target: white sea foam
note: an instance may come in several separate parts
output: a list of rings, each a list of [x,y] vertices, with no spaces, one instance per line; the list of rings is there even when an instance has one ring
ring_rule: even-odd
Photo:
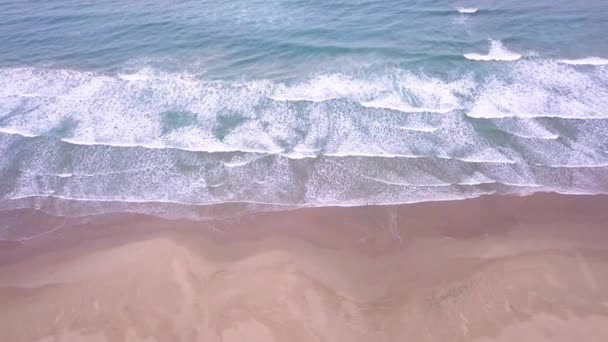
[[[518,162],[501,155],[495,151],[482,151],[466,157],[439,156],[440,158],[453,160],[457,160],[462,161],[467,163],[486,164],[517,164]]]
[[[20,175],[11,197],[51,192],[56,195],[114,200],[131,199],[204,203],[265,200],[275,203],[335,203],[396,203],[446,197],[461,189],[452,187],[406,191],[407,185],[451,184],[478,185],[489,190],[492,180],[506,184],[534,184],[535,179],[552,179],[543,186],[553,190],[570,178],[568,172],[580,172],[571,178],[579,182],[565,188],[580,191],[603,189],[601,174],[608,157],[602,153],[608,121],[594,121],[589,127],[578,125],[559,140],[560,126],[518,117],[553,116],[564,118],[608,118],[607,76],[601,68],[576,68],[556,62],[533,59],[503,65],[505,73],[476,80],[469,76],[443,79],[393,69],[374,74],[326,75],[287,84],[262,80],[243,83],[208,81],[153,70],[136,79],[66,70],[0,69],[0,113],[2,117],[0,147],[2,168],[24,153],[14,147],[40,145],[39,140],[14,136],[51,136],[41,149],[35,148],[20,165],[32,172],[44,172],[55,176]],[[499,129],[523,138],[512,149],[485,136],[463,114],[476,118],[488,118]],[[72,149],[80,154],[68,168],[58,168],[57,157]],[[531,170],[538,165],[558,165],[550,176]],[[597,175],[564,168],[591,165]],[[373,169],[392,171],[391,175],[370,173]],[[363,174],[386,183],[365,181]],[[297,172],[307,172],[305,185]],[[466,174],[481,172],[470,179]],[[463,197],[478,194],[471,190]],[[400,112],[383,110],[392,107]],[[14,144],[22,138],[25,144]]]
[[[552,117],[570,119],[608,118],[608,89],[605,85],[606,79],[600,75],[581,72],[555,62],[525,62],[514,66],[508,79],[492,78],[486,84],[479,88],[477,97],[467,113],[471,117],[482,118],[531,117]]]
[[[397,127],[410,127],[412,132],[421,126],[423,131],[429,124],[417,119],[416,113],[436,112],[445,113],[462,106],[461,95],[473,89],[473,82],[468,78],[448,81],[397,71],[359,79],[353,76],[337,75],[320,76],[307,81],[287,85],[265,81],[255,81],[244,83],[197,81],[182,83],[183,75],[147,71],[139,73],[146,75],[135,80],[64,70],[39,70],[34,68],[0,69],[0,113],[23,111],[20,115],[12,116],[4,120],[0,129],[5,132],[31,136],[45,135],[57,129],[66,133],[63,141],[78,145],[125,147],[141,147],[151,149],[174,149],[205,152],[238,152],[276,154],[286,150],[297,151],[318,150],[317,141],[325,140],[324,152],[332,153],[345,150],[360,150],[371,155],[370,146],[375,142],[395,141],[395,147],[387,150],[388,154],[408,155],[401,150],[402,130]],[[164,116],[185,112],[189,120],[185,126],[167,127]],[[292,140],[303,123],[310,126],[302,142],[294,142],[287,150],[277,142]],[[370,109],[392,107],[411,115],[386,118],[386,112],[376,112]],[[365,135],[358,136],[356,128],[358,120],[376,122]],[[221,123],[225,114],[236,116],[238,125],[229,127],[222,133]],[[42,97],[24,97],[19,94],[38,92]],[[321,89],[333,89],[337,90],[324,97]],[[356,102],[362,103],[371,110],[357,108]],[[333,98],[347,100],[324,103]],[[302,158],[295,151],[292,158]],[[300,98],[311,103],[299,103]],[[282,101],[268,101],[270,97]]]
[[[608,77],[599,73],[590,73],[581,71],[563,64],[549,61],[540,62],[525,61],[514,65],[507,78],[492,77],[477,89],[477,94],[474,101],[467,112],[467,116],[476,118],[539,117],[550,117],[570,119],[579,119],[608,118],[608,89],[606,85]]]
[[[377,76],[358,78],[341,74],[325,75],[318,76],[308,81],[291,85],[278,85],[270,97],[278,101],[304,101],[319,102],[338,99],[347,99],[357,102],[366,107],[384,109],[390,109],[405,112],[430,112],[445,113],[458,108],[460,104],[457,96],[459,92],[468,90],[472,85],[470,80],[463,79],[452,82],[445,82],[438,79],[417,76],[401,71],[391,71],[393,72]]]
[[[555,140],[559,138],[559,135],[555,134],[550,134],[550,133],[543,135],[528,135],[519,133],[509,132],[512,134],[521,138],[528,139],[536,139],[551,140]]]
[[[149,77],[146,73],[140,72],[141,73],[129,74],[119,74],[118,77],[126,81],[145,81],[149,79]]]
[[[234,156],[228,160],[221,160],[222,165],[228,168],[237,168],[246,166],[257,161],[262,158],[266,156],[265,154],[246,154],[242,155],[238,155]]]
[[[438,113],[440,114],[447,113],[458,108],[454,107],[437,108],[427,107],[415,107],[405,104],[402,100],[395,97],[384,97],[362,102],[361,103],[362,106],[370,108],[375,108],[388,109],[402,112],[407,113]]]
[[[203,205],[236,202],[293,205],[314,205],[321,202],[331,205],[357,204],[395,204],[431,200],[438,197],[452,196],[456,199],[491,191],[491,187],[505,185],[511,188],[532,187],[553,189],[559,186],[555,181],[565,177],[579,183],[563,187],[565,190],[592,193],[606,192],[606,186],[601,183],[607,177],[592,179],[580,169],[547,168],[538,180],[544,183],[534,183],[534,176],[517,167],[506,165],[482,165],[470,176],[461,173],[463,166],[457,163],[446,162],[438,165],[438,171],[445,174],[439,178],[426,170],[414,167],[428,165],[422,161],[411,164],[402,160],[386,161],[381,164],[363,159],[319,160],[311,171],[304,188],[289,172],[292,168],[304,170],[293,163],[278,163],[269,168],[266,164],[254,165],[247,169],[230,171],[219,176],[213,168],[215,164],[210,164],[196,172],[183,171],[178,175],[172,166],[125,175],[116,172],[112,174],[100,174],[92,178],[75,176],[57,182],[53,174],[29,172],[16,180],[13,192],[3,197],[5,201],[30,197],[51,195],[58,198],[107,203],[170,203],[182,205]],[[83,165],[97,159],[84,156]],[[135,158],[129,164],[145,162],[144,158],[138,162]],[[285,193],[296,194],[292,197],[284,197]],[[306,197],[301,197],[301,191],[306,191]],[[592,180],[581,184],[580,180]],[[130,180],[139,179],[135,183]]]
[[[383,85],[381,84],[354,79],[349,76],[341,74],[333,74],[329,75],[321,75],[309,81],[289,86],[283,85],[278,85],[274,92],[269,98],[279,101],[307,101],[318,102],[343,98],[364,98],[382,91]]]
[[[434,127],[414,127],[402,126],[398,126],[398,128],[407,131],[419,132],[426,133],[431,133],[435,132],[440,128]]]
[[[341,207],[352,207],[368,205],[394,205],[436,201],[451,201],[472,198],[492,194],[493,191],[480,191],[469,193],[470,194],[441,193],[425,198],[413,198],[399,201],[369,202],[362,199],[346,201],[329,201],[321,199],[314,199],[302,204],[275,203],[268,201],[220,201],[207,203],[185,202],[165,200],[144,200],[135,198],[117,199],[82,198],[42,193],[20,197],[8,198],[0,204],[0,210],[20,208],[29,208],[31,204],[40,209],[51,210],[46,212],[65,216],[71,213],[70,207],[78,204],[83,205],[79,211],[81,215],[120,212],[131,212],[179,218],[188,217],[200,218],[196,213],[196,207],[191,212],[182,207],[183,212],[175,214],[176,207],[227,204],[245,204],[286,208],[324,207],[328,206]],[[152,205],[166,205],[166,208],[156,208]],[[56,201],[65,201],[62,206]],[[95,207],[94,204],[102,204],[102,207]],[[191,214],[183,217],[179,214]]]
[[[362,178],[370,180],[374,182],[390,185],[402,186],[409,187],[415,186],[424,187],[449,187],[454,185],[458,185],[460,184],[444,183],[446,182],[440,183],[442,182],[434,183],[410,183],[412,182],[394,180],[384,179],[377,178],[363,175]]]
[[[273,151],[238,149],[222,150],[216,150],[203,148],[193,149],[186,149],[169,146],[155,146],[97,143],[82,143],[62,139],[65,143],[84,146],[95,146],[121,148],[143,148],[152,150],[168,150],[194,152],[202,152],[211,154],[218,153],[238,153],[251,154],[251,156],[221,162],[223,166],[234,168],[245,166],[265,156],[270,156],[280,158],[285,158],[290,160],[315,159],[321,156],[333,158],[368,158],[391,159],[439,159],[478,164],[517,164],[518,161],[507,158],[496,151],[484,151],[467,156],[453,156],[442,153],[435,155],[395,153],[388,152],[378,148],[373,148],[369,144],[363,148],[358,145],[345,147],[335,152],[324,152],[312,150],[295,150],[286,152],[278,150]],[[87,177],[145,171],[151,168],[143,168],[118,171],[114,172],[95,172],[83,174],[79,173],[61,173],[53,175],[61,178],[77,176]],[[398,129],[411,132],[428,133],[436,133],[438,128],[426,128],[398,127]]]
[[[44,212],[58,215],[78,217],[116,212],[141,213],[173,219],[185,218],[197,220],[217,219],[217,216],[201,213],[201,209],[189,204],[182,203],[164,202],[115,201],[103,202],[93,199],[80,199],[41,194],[40,195],[8,200],[0,203],[0,210],[19,209],[34,207]],[[252,211],[256,212],[270,210],[310,207],[323,207],[327,206],[344,207],[352,207],[370,204],[377,205],[387,205],[408,204],[424,202],[453,201],[474,198],[495,193],[495,191],[488,190],[475,193],[461,194],[452,193],[438,194],[430,198],[413,199],[401,202],[389,201],[378,203],[368,203],[362,200],[356,200],[336,202],[326,201],[319,199],[314,199],[303,205],[288,205],[281,203],[266,203],[241,201],[213,203],[214,204],[248,204],[254,208],[233,213],[237,216]],[[573,195],[587,195],[587,192],[568,189],[548,189],[543,187],[535,186],[531,189],[522,186],[512,190],[510,194],[524,195],[536,192],[552,192]]]
[[[363,149],[359,149],[358,146],[349,146],[335,152],[322,152],[314,150],[305,150],[297,149],[287,152],[280,150],[270,150],[232,149],[217,149],[200,147],[195,149],[183,148],[171,146],[105,143],[97,143],[83,142],[67,139],[61,139],[61,141],[74,145],[89,146],[99,146],[121,148],[142,148],[154,150],[170,150],[194,152],[217,153],[243,153],[258,155],[250,160],[245,159],[228,161],[221,162],[227,167],[237,167],[246,165],[260,156],[276,156],[294,160],[316,158],[320,156],[342,158],[360,157],[371,158],[386,158],[390,159],[399,158],[411,159],[428,158],[435,158],[460,161],[474,163],[499,163],[514,164],[518,161],[507,159],[497,153],[493,155],[485,153],[486,158],[482,157],[457,157],[444,154],[433,155],[394,153],[388,152],[378,148],[375,149],[368,145]],[[438,128],[424,127],[395,127],[401,130],[414,132],[427,133],[432,133],[437,132]],[[87,176],[100,175],[104,173],[95,173],[80,176]],[[21,136],[26,136],[21,134],[11,133]]]
[[[95,142],[73,139],[62,138],[61,141],[74,145],[91,146],[123,147],[128,148],[163,149],[169,149],[193,152],[218,153],[243,153],[266,154],[278,154],[283,151],[280,149],[254,149],[243,147],[222,147],[210,145],[202,145],[195,147],[183,146],[168,144],[150,144],[106,142]],[[31,135],[28,137],[36,137],[40,135]],[[19,133],[14,133],[18,135],[27,136]]]
[[[0,133],[8,134],[13,135],[18,135],[24,137],[34,137],[38,136],[37,134],[28,132],[18,131],[15,129],[10,128],[6,127],[0,127]]]
[[[321,152],[317,150],[309,149],[304,149],[298,148],[284,154],[285,157],[295,160],[303,159],[316,158],[321,155]]]
[[[522,118],[512,118],[514,119],[502,120],[495,120],[495,125],[503,131],[520,138],[529,139],[554,140],[559,138],[558,134],[552,132],[534,119]]]
[[[563,59],[557,60],[561,63],[572,65],[588,65],[595,66],[608,65],[608,59],[597,57],[584,57],[586,58],[576,59]]]
[[[540,164],[534,163],[534,165],[553,168],[562,169],[560,168],[569,169],[587,169],[604,168],[608,167],[608,163],[590,164],[549,164],[551,165],[544,164]]]
[[[488,54],[468,53],[463,55],[467,59],[477,61],[514,61],[519,60],[522,56],[521,54],[511,51],[505,48],[501,41],[497,40],[490,40],[490,48]]]
[[[460,7],[456,9],[458,10],[457,11],[462,14],[473,14],[477,12],[478,10],[477,8],[469,7]]]

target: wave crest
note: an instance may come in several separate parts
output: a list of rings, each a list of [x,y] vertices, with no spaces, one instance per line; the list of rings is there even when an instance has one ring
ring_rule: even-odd
[[[477,8],[469,7],[460,7],[456,9],[458,10],[457,11],[462,14],[473,14],[477,12],[478,10]]]
[[[504,47],[501,41],[497,40],[491,40],[491,45],[488,54],[469,53],[462,55],[467,59],[477,61],[515,61],[521,59],[522,55],[518,53],[510,51]]]
[[[576,59],[563,59],[557,60],[561,63],[572,65],[586,65],[597,66],[608,65],[608,59],[606,59],[598,57],[584,57],[586,58]]]

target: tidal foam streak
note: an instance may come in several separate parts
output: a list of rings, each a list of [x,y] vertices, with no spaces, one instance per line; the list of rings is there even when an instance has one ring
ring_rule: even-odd
[[[595,66],[608,65],[608,59],[597,57],[584,57],[586,58],[576,59],[563,59],[559,60],[559,62],[572,65],[590,65]]]
[[[473,14],[477,12],[478,10],[477,8],[469,7],[460,7],[456,9],[458,10],[457,11],[462,14]]]

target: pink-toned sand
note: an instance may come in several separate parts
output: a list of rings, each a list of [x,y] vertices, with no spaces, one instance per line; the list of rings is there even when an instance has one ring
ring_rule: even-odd
[[[29,210],[0,212],[0,218],[13,226],[0,246],[0,341],[281,341],[417,341],[608,341],[608,197],[540,194],[526,197],[490,196],[472,200],[383,207],[300,209],[205,222],[171,221],[137,215],[109,215],[68,220]]]

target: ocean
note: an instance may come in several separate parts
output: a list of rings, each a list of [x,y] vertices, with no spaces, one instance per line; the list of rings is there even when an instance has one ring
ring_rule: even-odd
[[[140,212],[172,217],[203,217],[200,207],[237,204],[248,208],[277,207],[381,205],[470,198],[488,194],[527,194],[537,192],[577,194],[608,194],[608,0],[472,1],[314,0],[156,1],[77,0],[17,1],[0,0],[0,209],[34,208],[61,215],[79,215],[108,212]]]

